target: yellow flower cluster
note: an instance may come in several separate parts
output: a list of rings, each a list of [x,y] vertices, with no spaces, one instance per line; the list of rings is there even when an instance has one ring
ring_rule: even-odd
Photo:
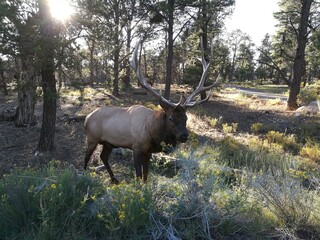
[[[148,212],[146,209],[145,205],[148,203],[145,195],[143,190],[133,184],[124,183],[120,183],[120,184],[111,186],[111,190],[114,197],[114,202],[118,207],[117,213],[117,217],[120,222],[124,224],[129,224],[136,219],[146,215]]]
[[[121,209],[118,213],[118,217],[120,221],[120,222],[124,222],[126,215],[124,210],[125,210],[126,205],[123,203],[122,205],[121,203],[121,208],[119,209]]]
[[[119,211],[118,213],[118,217],[121,223],[122,222],[125,220],[125,211]]]

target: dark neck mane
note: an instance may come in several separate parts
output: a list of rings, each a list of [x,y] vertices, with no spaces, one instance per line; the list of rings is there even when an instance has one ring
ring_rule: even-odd
[[[174,135],[171,132],[170,133],[166,127],[166,119],[165,112],[162,110],[155,110],[153,114],[153,120],[150,125],[149,128],[150,135],[157,150],[157,151],[161,151],[163,146],[161,145],[163,142],[168,145],[173,145],[171,146],[175,147],[177,143],[177,141]]]

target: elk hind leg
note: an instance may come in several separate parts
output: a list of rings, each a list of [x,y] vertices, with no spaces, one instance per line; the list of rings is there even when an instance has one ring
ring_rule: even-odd
[[[96,142],[92,142],[88,140],[86,153],[85,158],[84,165],[84,169],[86,170],[88,162],[89,162],[91,156],[95,150],[98,143]]]
[[[103,145],[103,149],[101,153],[100,157],[104,164],[108,172],[111,179],[111,182],[115,184],[118,184],[119,182],[115,177],[111,168],[109,164],[109,157],[112,151],[112,147],[109,144],[105,143]]]

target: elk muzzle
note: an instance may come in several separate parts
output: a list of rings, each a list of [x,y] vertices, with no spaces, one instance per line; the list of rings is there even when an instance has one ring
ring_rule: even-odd
[[[188,131],[184,131],[186,132],[183,132],[177,136],[177,140],[182,143],[185,143],[188,139],[189,134]]]

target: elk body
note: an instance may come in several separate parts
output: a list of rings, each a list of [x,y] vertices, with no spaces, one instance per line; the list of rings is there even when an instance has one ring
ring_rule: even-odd
[[[133,150],[134,165],[137,178],[142,178],[146,182],[148,174],[148,166],[150,159],[152,153],[162,152],[163,143],[175,147],[178,142],[185,143],[188,138],[186,108],[202,102],[208,99],[210,95],[205,99],[200,101],[192,101],[195,96],[213,87],[216,83],[204,88],[204,83],[207,77],[209,65],[204,59],[204,55],[202,53],[202,61],[204,71],[197,89],[187,98],[181,98],[180,103],[173,103],[163,97],[150,86],[143,75],[139,67],[137,57],[139,42],[135,48],[131,64],[137,73],[140,85],[158,98],[160,102],[161,110],[153,110],[140,105],[135,105],[127,108],[111,107],[105,107],[95,110],[86,117],[85,121],[85,125],[87,140],[87,147],[84,168],[86,169],[91,156],[95,150],[98,144],[102,144],[103,148],[100,157],[104,164],[108,172],[113,183],[118,183],[108,162],[108,160],[113,148],[123,147]]]

